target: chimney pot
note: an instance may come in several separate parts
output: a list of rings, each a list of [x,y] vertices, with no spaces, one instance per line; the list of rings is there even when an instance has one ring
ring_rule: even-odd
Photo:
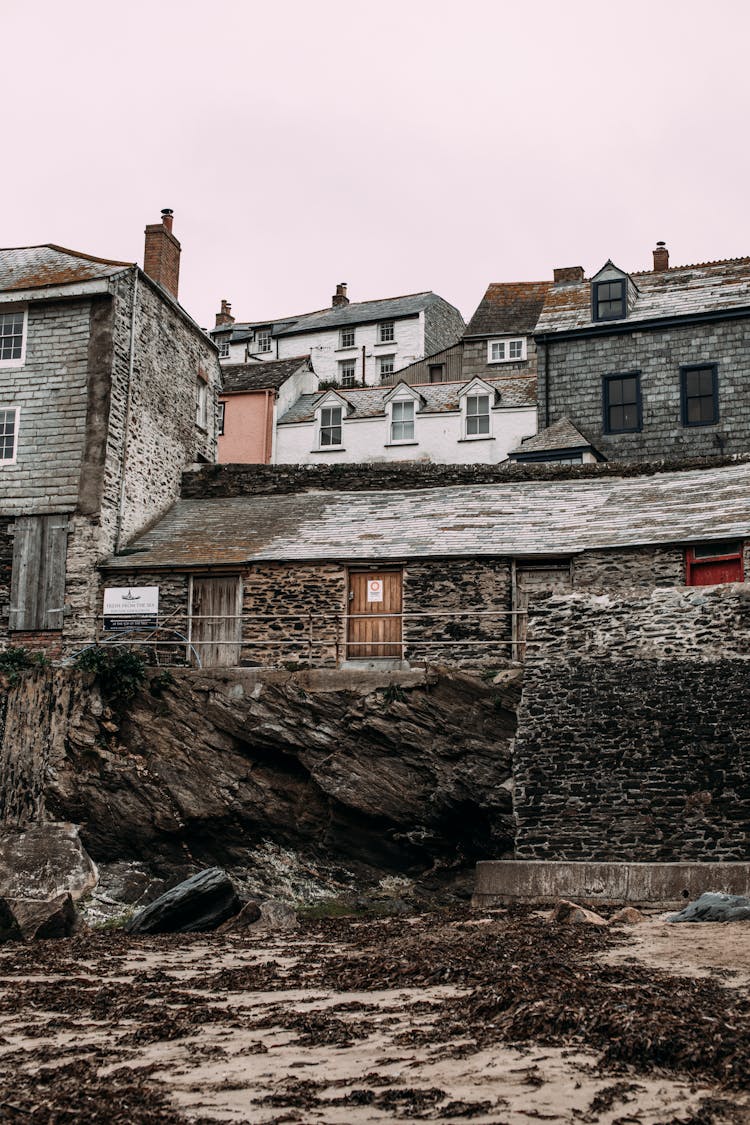
[[[561,284],[581,282],[585,279],[584,270],[580,265],[573,267],[554,268],[554,284]]]
[[[179,242],[172,232],[173,214],[172,209],[166,208],[161,211],[161,223],[148,224],[145,229],[144,272],[167,290],[176,298],[178,294],[179,271],[181,247]]]
[[[220,310],[216,315],[215,327],[233,324],[235,319],[231,313],[231,303],[225,299],[222,298]]]
[[[669,253],[664,241],[657,241],[656,247],[653,252],[653,268],[655,272],[660,272],[669,269]]]
[[[338,283],[336,286],[336,292],[332,299],[332,303],[333,307],[347,305],[349,302],[347,295],[347,283]]]

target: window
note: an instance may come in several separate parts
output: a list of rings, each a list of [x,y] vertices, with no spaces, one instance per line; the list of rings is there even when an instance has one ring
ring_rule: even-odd
[[[681,366],[682,425],[687,426],[697,426],[708,425],[718,422],[718,378],[717,365]]]
[[[438,383],[444,380],[444,364],[436,364],[434,365],[429,365],[428,373],[429,383]]]
[[[626,279],[598,282],[593,284],[592,300],[593,304],[593,319],[597,321],[619,319],[626,317]]]
[[[0,364],[19,366],[24,363],[26,311],[22,309],[0,312]]]
[[[15,407],[0,408],[0,464],[14,463],[16,459],[19,409]]]
[[[378,358],[378,369],[381,379],[386,376],[391,375],[394,371],[395,355],[385,355]]]
[[[320,447],[338,446],[342,444],[342,407],[338,406],[322,407],[320,415]]]
[[[230,355],[230,341],[228,337],[224,337],[218,342],[219,358],[228,358]]]
[[[207,429],[207,418],[208,390],[207,383],[201,378],[196,378],[196,425],[203,430]]]
[[[686,584],[690,586],[709,585],[744,581],[743,546],[742,541],[717,541],[692,545],[686,551]]]
[[[259,329],[256,334],[257,352],[271,352],[271,329]]]
[[[355,328],[345,328],[341,330],[340,337],[340,347],[343,348],[355,347]]]
[[[343,360],[339,362],[339,381],[343,387],[351,387],[355,385],[356,379],[356,359]]]
[[[392,403],[391,442],[414,441],[414,401],[396,401]]]
[[[224,436],[225,418],[225,403],[221,401],[218,405],[218,436]]]
[[[466,437],[478,437],[490,435],[490,397],[486,395],[469,395],[466,399]]]
[[[495,340],[488,341],[488,363],[519,361],[525,360],[527,355],[527,345],[526,338]]]
[[[609,375],[604,377],[604,429],[606,433],[636,432],[642,429],[640,385],[640,374],[635,372],[622,375]]]
[[[384,322],[379,325],[378,340],[379,343],[391,342],[395,340],[394,322]]]

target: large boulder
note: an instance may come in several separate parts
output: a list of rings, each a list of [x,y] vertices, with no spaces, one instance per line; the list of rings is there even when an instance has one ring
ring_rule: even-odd
[[[584,924],[602,926],[607,924],[605,919],[597,913],[567,900],[559,900],[547,917],[547,922],[562,924],[573,924],[577,925]]]
[[[81,844],[76,825],[65,822],[38,822],[23,830],[3,830],[0,834],[0,896],[12,899],[29,899],[46,901],[68,893],[75,902],[96,887],[98,876],[97,869]]]
[[[13,941],[20,941],[23,937],[17,920],[8,902],[4,899],[0,897],[0,945],[6,942]]]
[[[25,940],[40,940],[66,938],[72,936],[76,929],[78,919],[71,895],[67,892],[48,900],[15,899],[8,902],[22,935]]]
[[[687,905],[683,910],[667,918],[668,922],[674,923],[683,922],[725,922],[746,920],[750,919],[750,898],[742,896],[713,892],[705,892],[696,900]]]
[[[224,871],[219,868],[210,868],[190,877],[162,895],[134,916],[125,926],[126,931],[135,934],[148,934],[200,932],[213,930],[240,911],[240,901],[232,882]]]

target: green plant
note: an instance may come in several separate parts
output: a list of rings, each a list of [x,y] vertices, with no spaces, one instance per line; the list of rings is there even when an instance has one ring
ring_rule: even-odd
[[[165,689],[174,683],[174,677],[169,670],[164,670],[151,677],[148,687],[150,694],[157,698],[161,697]]]
[[[397,702],[406,702],[406,696],[400,684],[392,683],[387,685],[383,692],[384,704],[388,707]]]
[[[11,646],[0,652],[0,675],[6,679],[10,687],[17,684],[24,673],[48,667],[51,663],[44,652],[34,652],[24,647],[18,646]]]
[[[93,673],[98,681],[102,694],[114,707],[122,707],[134,697],[143,685],[146,675],[147,661],[142,653],[122,647],[111,648],[95,646],[83,651],[76,659],[76,667],[81,671]]]

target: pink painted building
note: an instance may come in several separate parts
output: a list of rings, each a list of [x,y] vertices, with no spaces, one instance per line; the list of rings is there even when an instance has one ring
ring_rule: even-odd
[[[310,394],[318,389],[318,380],[312,369],[308,355],[277,361],[253,361],[222,366],[223,388],[219,397],[219,422],[218,459],[220,463],[273,463],[275,458],[276,422],[302,394]]]

